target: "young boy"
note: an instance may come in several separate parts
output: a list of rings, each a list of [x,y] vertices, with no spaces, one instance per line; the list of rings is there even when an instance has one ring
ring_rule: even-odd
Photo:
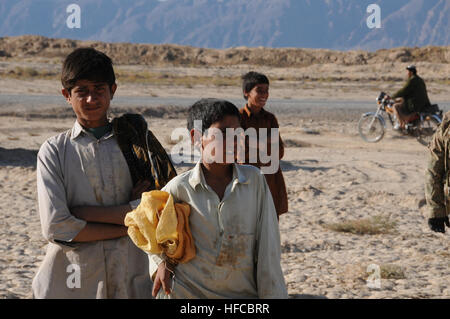
[[[270,134],[270,129],[275,128],[279,128],[278,122],[275,116],[264,109],[269,96],[269,80],[265,75],[255,72],[249,72],[242,77],[243,81],[242,85],[244,98],[248,101],[244,108],[240,109],[241,118],[240,123],[244,130],[251,128],[255,128],[259,139],[259,128],[266,128],[268,133]],[[278,217],[288,211],[288,204],[287,193],[285,183],[281,169],[278,164],[278,168],[274,174],[266,174],[264,175],[269,186],[270,191],[272,195]],[[257,162],[250,160],[247,155],[245,163],[253,165],[260,168],[271,164],[269,163],[264,164],[258,159]],[[279,148],[279,156],[278,160],[282,159],[284,155],[284,146],[280,136],[277,145],[273,145]],[[271,148],[271,140],[270,136],[267,139],[267,149],[270,154]]]
[[[131,201],[140,197],[143,191],[163,186],[176,174],[168,157],[154,136],[147,131],[145,120],[137,115],[129,115],[116,119],[111,124],[108,120],[107,112],[117,87],[111,59],[104,54],[91,48],[82,48],[74,51],[64,61],[61,80],[63,85],[62,94],[72,107],[77,119],[72,129],[48,139],[42,146],[38,154],[37,172],[38,201],[43,235],[49,242],[46,255],[33,281],[33,294],[35,298],[151,298],[151,286],[148,277],[148,257],[136,247],[127,235],[127,229],[124,225],[125,214],[132,209]],[[138,181],[137,175],[146,177]]]
[[[150,275],[154,276],[153,295],[161,297],[162,292],[170,293],[172,298],[287,298],[287,292],[280,263],[281,254],[279,232],[275,209],[267,184],[261,172],[255,167],[227,162],[226,154],[228,150],[223,133],[230,129],[240,128],[238,109],[230,102],[212,99],[205,99],[197,102],[190,108],[188,118],[188,128],[193,143],[201,149],[201,159],[193,169],[171,180],[163,190],[173,194],[174,200],[187,203],[191,206],[190,225],[196,248],[196,256],[189,263],[176,265],[173,280],[166,264],[158,255],[150,255]],[[201,129],[194,125],[194,121],[202,121]],[[230,149],[236,149],[236,140]],[[161,294],[157,295],[162,286]]]

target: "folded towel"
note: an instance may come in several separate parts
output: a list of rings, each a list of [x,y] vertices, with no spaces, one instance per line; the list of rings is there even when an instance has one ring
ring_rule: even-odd
[[[157,190],[148,192],[142,194],[141,202],[136,209],[126,215],[125,220],[125,224],[128,228],[128,234],[137,247],[148,253],[165,255],[171,263],[186,263],[195,257],[195,247],[189,225],[190,206],[185,203],[174,203],[172,195],[166,192]]]

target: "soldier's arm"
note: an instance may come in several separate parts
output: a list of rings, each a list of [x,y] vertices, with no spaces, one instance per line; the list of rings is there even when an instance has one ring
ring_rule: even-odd
[[[428,164],[425,175],[425,192],[428,209],[429,218],[445,217],[446,215],[445,197],[444,188],[446,174],[445,169],[445,157],[447,156],[445,148],[444,136],[442,126],[444,126],[444,121],[435,134],[431,143],[430,142],[429,151],[430,149]]]

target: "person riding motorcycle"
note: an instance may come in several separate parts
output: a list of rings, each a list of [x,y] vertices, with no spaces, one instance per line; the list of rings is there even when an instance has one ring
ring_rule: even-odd
[[[425,83],[423,79],[417,75],[417,68],[413,65],[409,65],[406,69],[408,78],[406,83],[403,88],[398,91],[391,97],[396,102],[393,106],[395,115],[399,123],[393,128],[397,130],[405,128],[405,124],[410,122],[416,117],[416,113],[424,110],[431,105],[429,100]]]

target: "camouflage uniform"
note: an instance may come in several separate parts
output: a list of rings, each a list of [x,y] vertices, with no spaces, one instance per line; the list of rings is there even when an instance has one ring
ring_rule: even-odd
[[[449,167],[450,163],[449,159],[450,125],[450,112],[447,112],[444,116],[443,120],[440,126],[437,130],[429,146],[430,154],[428,165],[425,175],[425,191],[428,210],[428,218],[444,218],[449,215],[450,208],[449,183],[450,176]]]

